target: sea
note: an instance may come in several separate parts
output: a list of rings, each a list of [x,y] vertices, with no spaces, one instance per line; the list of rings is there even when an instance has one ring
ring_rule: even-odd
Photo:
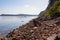
[[[19,26],[25,25],[27,23],[33,19],[37,18],[39,16],[0,16],[0,33],[4,36],[8,34],[8,33],[14,29],[19,28]]]

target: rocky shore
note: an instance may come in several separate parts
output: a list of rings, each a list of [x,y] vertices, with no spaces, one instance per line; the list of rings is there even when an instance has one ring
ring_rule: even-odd
[[[0,34],[0,39],[3,40],[60,40],[60,17],[59,17],[55,19],[49,19],[45,20],[47,19],[43,17],[44,18],[38,18],[34,19],[28,23],[24,25],[21,27],[15,29],[9,33],[8,34],[4,39]]]
[[[41,14],[41,17],[39,17],[30,21],[30,22],[24,25],[19,27],[20,28],[17,28],[12,31],[9,31],[11,32],[7,34],[6,37],[2,37],[1,33],[0,36],[0,40],[60,40],[60,0],[48,0],[50,1],[48,6],[46,10],[42,12],[44,14]]]

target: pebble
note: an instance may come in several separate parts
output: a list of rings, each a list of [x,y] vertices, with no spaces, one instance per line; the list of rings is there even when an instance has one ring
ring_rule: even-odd
[[[55,39],[57,35],[53,34],[53,35],[47,38],[47,40],[54,40]]]
[[[32,29],[37,29],[39,27],[35,27]]]
[[[40,21],[39,18],[38,19],[34,19],[37,20],[37,22],[39,22],[39,23],[37,23],[35,22],[35,24],[38,24],[36,26],[34,25],[34,26],[32,26],[33,25],[33,21],[29,22],[29,23],[21,27],[19,27],[19,28],[15,29],[8,34],[10,36],[5,38],[5,40],[19,40],[20,39],[20,40],[54,40],[56,38],[56,36],[60,37],[60,25],[56,25],[54,19],[53,20],[46,20],[46,21],[39,22]],[[0,39],[3,38],[2,35],[0,34]],[[39,23],[41,23],[41,25]],[[51,21],[51,22],[50,22]]]

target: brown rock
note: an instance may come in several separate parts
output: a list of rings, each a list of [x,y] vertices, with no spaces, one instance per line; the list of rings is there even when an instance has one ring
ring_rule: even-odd
[[[35,27],[32,29],[37,29],[39,27]]]
[[[35,30],[30,30],[30,32],[33,32]]]
[[[2,36],[0,32],[0,40],[2,40],[3,37]]]
[[[4,40],[8,40],[9,39],[5,37]]]
[[[55,39],[57,35],[55,34],[53,34],[53,35],[47,38],[47,40],[54,40]]]

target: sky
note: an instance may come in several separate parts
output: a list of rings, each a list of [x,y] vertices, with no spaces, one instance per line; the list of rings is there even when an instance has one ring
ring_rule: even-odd
[[[42,11],[46,9],[48,5],[48,0],[0,0],[0,14],[33,14],[37,15],[38,14]]]

